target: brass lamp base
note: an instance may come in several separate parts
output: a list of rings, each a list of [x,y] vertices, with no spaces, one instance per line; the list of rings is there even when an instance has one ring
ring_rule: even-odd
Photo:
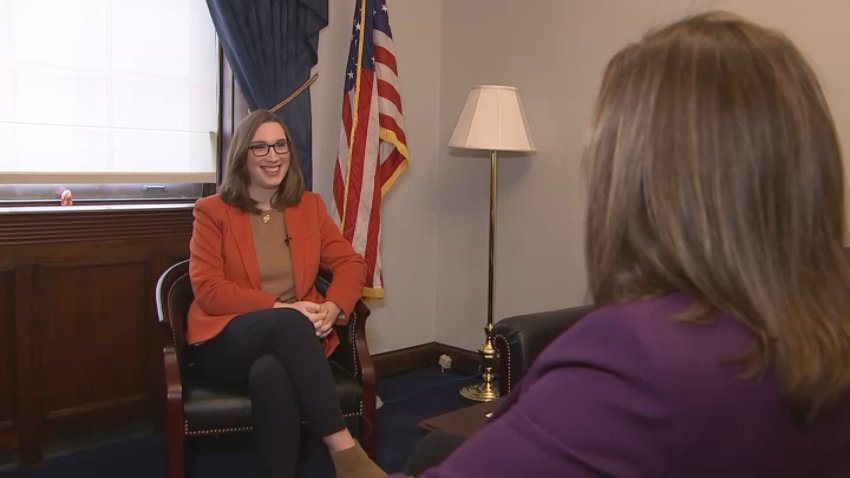
[[[490,319],[484,329],[486,339],[484,344],[479,350],[483,371],[481,383],[475,383],[467,385],[459,391],[460,395],[469,400],[480,402],[488,402],[498,399],[500,394],[498,388],[494,385],[495,377],[494,371],[497,360],[497,354],[492,341],[492,335],[493,325]]]
[[[459,391],[460,395],[469,400],[479,402],[487,402],[495,400],[499,398],[499,390],[491,383],[484,382],[480,383],[477,383],[466,385]]]

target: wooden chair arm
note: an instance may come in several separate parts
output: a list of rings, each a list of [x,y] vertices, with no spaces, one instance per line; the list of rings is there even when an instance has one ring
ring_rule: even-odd
[[[357,301],[347,323],[343,325],[334,325],[341,342],[330,358],[333,361],[354,373],[362,385],[364,401],[363,405],[366,410],[375,410],[376,376],[373,361],[369,351],[366,336],[366,323],[371,311],[362,299]],[[324,296],[332,278],[332,273],[325,269],[320,269],[316,283],[317,290]]]
[[[162,353],[165,383],[167,423],[167,428],[180,427],[177,431],[182,437],[183,431],[184,416],[183,407],[183,397],[181,375],[181,369],[177,350],[171,325],[168,322],[162,321],[158,323],[161,335]]]

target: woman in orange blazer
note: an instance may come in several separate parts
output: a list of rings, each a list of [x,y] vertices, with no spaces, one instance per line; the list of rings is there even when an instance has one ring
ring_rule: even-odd
[[[218,194],[197,200],[194,212],[194,228],[190,248],[190,275],[195,297],[188,316],[188,340],[193,345],[198,366],[208,377],[225,385],[247,387],[251,399],[256,433],[259,475],[263,477],[287,477],[295,475],[301,420],[306,420],[309,432],[322,438],[329,449],[339,477],[378,477],[387,475],[371,461],[346,429],[327,357],[340,342],[333,329],[334,322],[346,320],[361,295],[366,273],[365,263],[344,238],[329,217],[321,197],[305,190],[302,174],[285,125],[274,114],[261,109],[248,115],[235,130],[228,152],[227,175]],[[333,270],[333,279],[324,298],[314,286],[320,264]]]

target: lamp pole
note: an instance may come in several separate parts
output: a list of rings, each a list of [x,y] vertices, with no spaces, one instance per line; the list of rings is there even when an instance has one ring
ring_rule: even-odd
[[[492,401],[499,398],[499,392],[494,383],[494,370],[496,363],[496,352],[492,341],[493,319],[495,244],[496,207],[497,203],[497,150],[490,150],[490,206],[488,288],[487,319],[485,327],[485,342],[479,350],[483,372],[482,376],[483,382],[467,385],[460,390],[461,395],[470,400],[482,402]]]

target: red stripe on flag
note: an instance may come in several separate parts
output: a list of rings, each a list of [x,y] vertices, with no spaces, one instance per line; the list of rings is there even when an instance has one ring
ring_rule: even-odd
[[[397,150],[393,150],[393,152],[387,157],[385,161],[380,164],[378,173],[376,176],[380,178],[380,186],[382,187],[392,176],[405,159],[403,155]]]
[[[374,77],[374,73],[368,70],[361,70],[359,96],[356,100],[357,115],[358,119],[352,134],[353,138],[352,157],[350,161],[348,183],[348,193],[342,231],[344,237],[350,241],[353,239],[355,230],[358,212],[361,201],[361,192],[364,179],[364,158],[367,145],[369,124]]]
[[[333,193],[336,210],[338,216],[342,214],[343,208],[344,186],[344,180],[342,171],[341,171],[339,162],[337,162],[335,166],[333,180]]]
[[[396,107],[400,113],[402,112],[401,99],[400,95],[394,86],[390,83],[379,78],[377,84],[379,96],[388,100],[392,102]]]
[[[393,117],[388,115],[383,114],[379,114],[379,124],[381,128],[387,129],[393,131],[401,142],[405,144],[407,143],[405,134],[403,129],[397,123]]]
[[[341,221],[341,216],[344,210],[343,203],[344,199],[345,177],[346,172],[342,171],[340,163],[348,164],[350,160],[348,157],[348,149],[342,151],[338,151],[338,155],[334,170],[333,183],[333,194],[337,215]],[[346,92],[343,96],[342,119],[342,127],[347,139],[350,139],[350,135],[352,119],[351,114],[351,95]]]
[[[379,252],[380,215],[381,195],[381,188],[380,179],[376,173],[374,180],[373,194],[369,219],[366,247],[364,253],[364,260],[366,261],[369,274],[376,270],[375,269]],[[369,277],[369,282],[372,283],[372,277]]]
[[[397,68],[396,57],[388,50],[378,45],[374,45],[374,57],[376,63],[381,63],[385,65],[392,70],[395,75],[398,76],[398,72]]]
[[[343,126],[346,137],[350,139],[350,135],[352,123],[352,115],[351,104],[352,100],[351,98],[353,95],[346,93],[343,98],[343,103],[342,118]],[[341,153],[347,155],[347,151]]]

